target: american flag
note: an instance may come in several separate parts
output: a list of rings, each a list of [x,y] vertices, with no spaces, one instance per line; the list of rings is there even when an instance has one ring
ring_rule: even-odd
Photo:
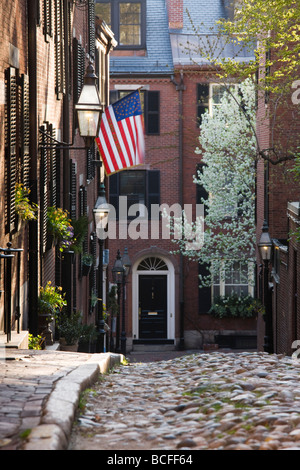
[[[124,169],[142,164],[144,161],[145,148],[144,139],[144,126],[142,110],[139,91],[138,90],[121,99],[107,108],[102,118],[100,127],[99,136],[96,140],[105,169],[107,175]]]

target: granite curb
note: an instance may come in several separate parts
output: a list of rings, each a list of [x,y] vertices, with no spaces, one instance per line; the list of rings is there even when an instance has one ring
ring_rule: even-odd
[[[121,354],[105,353],[100,354],[93,354],[84,365],[80,365],[62,378],[58,380],[45,405],[43,414],[40,424],[32,429],[28,437],[26,442],[23,446],[23,450],[66,450],[79,401],[81,392],[93,384],[98,378],[100,373],[105,374],[116,365],[120,364],[124,358]]]

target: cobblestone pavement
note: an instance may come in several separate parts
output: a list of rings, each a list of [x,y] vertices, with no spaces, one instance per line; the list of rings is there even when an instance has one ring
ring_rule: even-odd
[[[150,362],[138,362],[138,356],[134,357],[134,362],[116,368],[85,392],[86,403],[74,424],[69,446],[69,450],[128,450],[168,451],[221,450],[300,450],[300,361],[293,358],[254,352],[235,353],[218,351],[211,353],[201,353]]]

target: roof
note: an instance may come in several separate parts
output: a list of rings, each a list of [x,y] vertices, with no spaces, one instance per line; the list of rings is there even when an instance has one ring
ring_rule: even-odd
[[[211,55],[214,50],[214,56],[223,59],[230,58],[234,58],[239,61],[247,61],[253,57],[253,52],[244,47],[234,42],[226,43],[224,39],[217,36],[217,27],[216,22],[222,18],[226,18],[230,13],[228,0],[183,0],[183,28],[179,30],[170,30],[170,37],[174,66],[201,65],[210,63],[200,52],[200,49],[206,51]]]
[[[111,56],[110,61],[110,71],[111,75],[118,74],[166,74],[171,75],[173,72],[173,62],[168,25],[168,20],[165,0],[147,0],[147,29],[146,33],[147,53],[145,57],[136,56],[130,57],[125,57]]]
[[[199,41],[203,47],[210,51],[212,45],[215,49],[217,56],[218,52],[221,58],[235,58],[241,61],[246,61],[253,57],[253,53],[234,43],[226,44],[217,40],[216,31],[217,33],[216,21],[229,15],[229,0],[183,0],[183,29],[169,29],[166,0],[147,0],[146,37],[147,50],[145,56],[121,56],[111,55],[110,60],[110,69],[111,75],[148,75],[163,74],[172,75],[178,66],[199,65],[207,64],[208,60],[199,54]]]

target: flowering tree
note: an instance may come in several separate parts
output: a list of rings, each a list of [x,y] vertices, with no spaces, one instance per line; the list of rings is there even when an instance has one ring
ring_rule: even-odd
[[[202,285],[212,284],[212,278],[215,274],[220,272],[220,268],[237,260],[243,262],[254,261],[255,249],[255,168],[256,140],[252,129],[255,127],[255,100],[253,84],[249,79],[245,82],[231,89],[231,93],[224,93],[219,105],[214,111],[213,116],[205,113],[200,127],[199,146],[196,150],[197,154],[201,155],[202,169],[194,178],[194,182],[204,188],[208,196],[200,202],[205,206],[205,219],[190,223],[183,213],[184,224],[180,218],[172,220],[171,226],[174,234],[182,230],[182,237],[174,240],[179,246],[179,252],[201,264],[213,266],[208,274],[200,279]]]
[[[294,160],[299,153],[300,83],[299,77],[300,71],[299,53],[300,45],[300,8],[298,0],[223,0],[226,8],[225,18],[217,21],[208,34],[203,33],[204,29],[202,25],[197,28],[193,23],[193,19],[189,13],[192,29],[199,41],[192,41],[188,48],[189,53],[207,60],[221,82],[225,84],[229,77],[239,77],[240,81],[257,76],[255,85],[260,110],[256,127],[269,129],[269,141],[266,148],[260,141],[257,134],[256,159],[262,159],[275,165]],[[233,57],[227,57],[226,50],[234,50]]]

